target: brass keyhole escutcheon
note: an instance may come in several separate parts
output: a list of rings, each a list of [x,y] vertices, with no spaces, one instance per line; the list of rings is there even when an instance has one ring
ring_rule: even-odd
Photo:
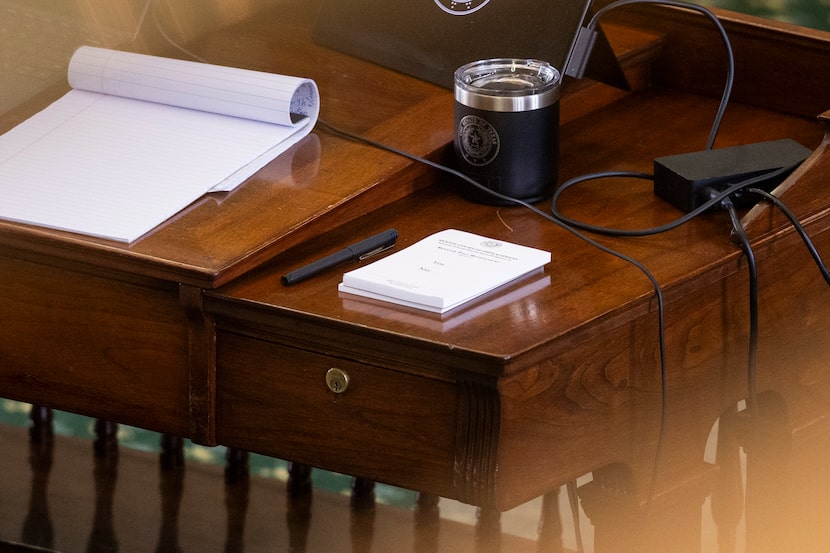
[[[350,379],[349,375],[343,370],[336,368],[330,368],[326,374],[326,384],[331,391],[337,394],[341,394],[345,392],[349,385]]]

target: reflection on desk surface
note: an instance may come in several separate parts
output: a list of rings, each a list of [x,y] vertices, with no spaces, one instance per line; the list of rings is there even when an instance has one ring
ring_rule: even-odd
[[[23,427],[2,425],[0,432],[4,453],[0,460],[0,552],[8,541],[62,551],[115,551],[198,552],[209,551],[318,553],[359,552],[431,553],[436,552],[516,553],[574,551],[577,537],[565,488],[493,519],[484,515],[477,519],[473,508],[442,501],[436,507],[427,500],[412,507],[371,504],[372,487],[364,488],[359,506],[347,496],[316,488],[308,495],[287,493],[291,486],[281,479],[251,476],[226,483],[221,467],[188,460],[184,465],[165,465],[157,454],[122,448],[107,455],[95,455],[90,440],[64,437],[41,443],[32,442]],[[655,471],[654,487],[644,501],[624,464],[606,466],[578,480],[580,532],[586,551],[617,553],[664,553],[668,551],[711,553],[762,553],[826,551],[830,543],[830,529],[825,522],[830,511],[830,427],[827,423],[828,402],[807,427],[793,428],[790,416],[805,406],[788,404],[773,391],[758,395],[758,416],[750,419],[740,406],[720,418],[712,430],[703,459],[680,459],[677,455],[690,449],[683,444],[664,443]],[[666,416],[671,425],[685,424],[675,412]],[[677,474],[676,466],[695,467]]]

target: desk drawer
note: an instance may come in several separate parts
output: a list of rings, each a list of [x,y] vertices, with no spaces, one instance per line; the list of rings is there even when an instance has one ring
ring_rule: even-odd
[[[217,340],[217,440],[222,444],[409,488],[437,490],[450,493],[456,444],[457,393],[454,384],[274,344],[246,336],[220,331]],[[333,368],[348,377],[348,386],[340,393],[334,393],[327,382],[327,373]]]
[[[175,435],[191,437],[188,371],[188,346],[187,323],[180,301],[178,284],[140,279],[122,280],[118,272],[96,274],[18,259],[3,250],[0,260],[0,396]]]

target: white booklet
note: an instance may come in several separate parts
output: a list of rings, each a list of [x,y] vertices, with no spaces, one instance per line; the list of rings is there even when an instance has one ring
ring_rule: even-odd
[[[444,313],[507,283],[541,268],[551,260],[550,252],[485,237],[458,230],[450,229],[434,234],[394,254],[344,274],[339,290],[343,292],[386,301],[439,313]]]
[[[71,92],[0,137],[0,218],[128,242],[134,241],[210,191],[231,190],[311,131],[319,114],[319,93],[315,83],[308,79],[84,46],[77,50],[69,63],[68,76]]]

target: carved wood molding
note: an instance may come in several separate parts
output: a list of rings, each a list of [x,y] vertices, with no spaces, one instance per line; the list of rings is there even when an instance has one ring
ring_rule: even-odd
[[[216,327],[214,317],[204,311],[203,306],[201,288],[183,285],[180,288],[180,298],[188,323],[188,365],[190,388],[189,406],[190,410],[190,440],[205,445],[216,445]]]
[[[459,402],[456,457],[454,471],[455,486],[464,500],[472,504],[484,506],[492,505],[496,484],[498,442],[501,414],[501,404],[498,391],[494,386],[473,382],[463,382],[458,385]]]

